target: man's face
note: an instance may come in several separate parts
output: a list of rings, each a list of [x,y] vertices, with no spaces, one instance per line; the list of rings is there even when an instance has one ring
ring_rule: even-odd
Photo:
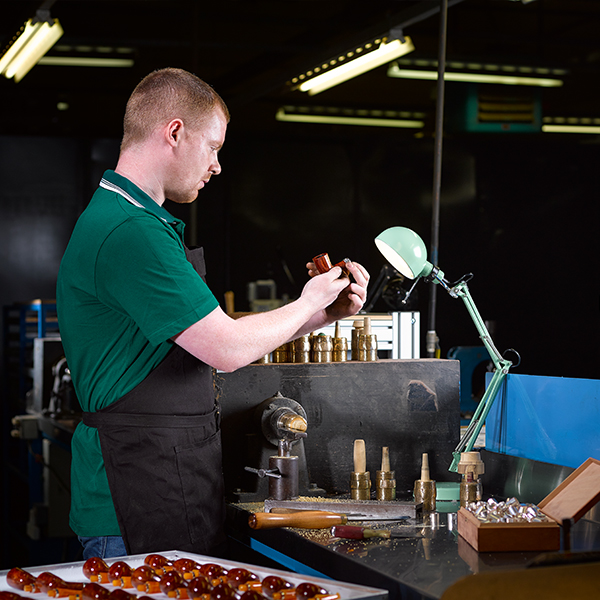
[[[218,158],[218,153],[224,143],[227,125],[227,121],[221,110],[217,109],[206,120],[202,127],[196,131],[192,131],[184,126],[175,154],[175,163],[173,175],[170,179],[169,188],[165,190],[165,194],[168,199],[178,203],[192,203],[197,197],[199,191],[207,184],[212,175],[221,173],[221,168]]]

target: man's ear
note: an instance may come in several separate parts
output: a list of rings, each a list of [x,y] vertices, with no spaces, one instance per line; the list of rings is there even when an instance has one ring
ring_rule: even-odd
[[[167,137],[167,141],[170,145],[175,146],[179,144],[183,130],[183,122],[179,119],[173,119],[168,125],[165,132]]]

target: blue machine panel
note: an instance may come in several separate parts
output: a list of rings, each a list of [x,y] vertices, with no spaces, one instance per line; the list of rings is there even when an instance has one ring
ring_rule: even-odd
[[[486,448],[492,451],[564,466],[578,468],[589,456],[600,460],[600,380],[593,380],[509,374],[486,419]],[[492,374],[488,372],[486,380],[488,385]]]

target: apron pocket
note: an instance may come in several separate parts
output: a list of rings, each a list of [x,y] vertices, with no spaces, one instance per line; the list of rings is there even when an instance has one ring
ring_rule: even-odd
[[[221,435],[220,430],[202,442],[174,447],[181,486],[185,510],[185,519],[188,526],[190,539],[194,547],[201,548],[206,551],[222,542],[224,538],[223,530],[225,514],[221,448]]]

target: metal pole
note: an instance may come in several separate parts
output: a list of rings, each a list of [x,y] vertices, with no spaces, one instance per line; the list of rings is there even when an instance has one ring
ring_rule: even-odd
[[[444,95],[445,83],[444,79],[446,56],[446,43],[448,0],[440,0],[440,18],[438,60],[437,96],[435,126],[434,167],[433,199],[430,258],[431,264],[439,265],[438,256],[440,207],[441,176],[442,162],[443,121],[444,113]],[[427,341],[426,346],[427,356],[431,358],[436,357],[436,352],[438,345],[438,337],[435,331],[436,319],[437,286],[433,284],[430,288],[430,299],[429,303]]]

